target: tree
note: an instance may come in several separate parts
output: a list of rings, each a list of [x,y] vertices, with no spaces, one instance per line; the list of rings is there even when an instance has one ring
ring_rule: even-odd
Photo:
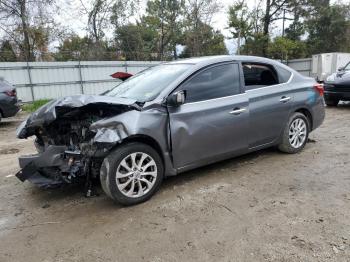
[[[265,10],[263,20],[263,33],[264,39],[262,48],[263,48],[262,52],[264,56],[267,56],[268,51],[268,47],[270,35],[270,28],[272,23],[278,20],[283,19],[290,19],[283,16],[281,15],[286,12],[290,12],[290,9],[289,9],[291,1],[289,0],[266,0],[265,5]]]
[[[121,26],[122,26],[126,25],[130,23],[130,17],[134,16],[136,12],[136,11],[140,4],[140,0],[114,0],[113,3],[113,7],[112,5],[110,20],[113,26],[114,26],[114,30],[116,30]]]
[[[9,40],[5,40],[1,45],[0,50],[0,61],[3,62],[14,62],[18,59],[17,58],[16,54]]]
[[[268,55],[268,56],[274,59],[278,59],[281,60],[286,61],[291,59],[304,58],[306,54],[306,46],[304,42],[300,41],[296,41],[283,37],[277,37],[269,44]]]
[[[177,50],[176,48],[180,41],[182,32],[181,31],[183,24],[184,2],[183,0],[151,0],[147,2],[146,15],[142,18],[142,22],[146,24],[149,27],[158,32],[156,41],[157,43],[159,58],[161,61],[165,56],[165,58],[170,56],[169,53],[172,52],[175,59],[177,58]]]
[[[214,30],[211,26],[203,23],[199,23],[197,28],[200,32],[200,34],[194,31],[188,31],[184,33],[184,40],[185,48],[181,56],[182,57],[202,56],[213,55],[224,55],[228,54],[224,41],[224,36],[218,30]]]
[[[264,43],[260,40],[264,39],[261,32],[261,27],[260,23],[262,15],[259,6],[257,6],[252,10],[249,9],[245,1],[246,0],[239,0],[229,7],[229,20],[228,22],[230,31],[233,37],[238,40],[237,53],[241,53],[242,52],[248,54],[253,53],[260,48],[256,49],[254,42],[258,42],[260,46]],[[245,45],[242,49],[241,43],[241,38],[243,38]]]
[[[87,36],[83,37],[79,37],[78,35],[72,34],[65,37],[57,48],[58,51],[54,54],[55,60],[60,61],[90,60],[105,60],[116,59],[117,55],[116,48],[108,42],[100,39],[99,45],[100,49],[96,50],[96,44],[93,39]]]
[[[183,43],[186,47],[185,50],[187,55],[193,56],[197,56],[207,54],[208,42],[212,41],[215,37],[215,43],[220,39],[222,35],[218,32],[214,32],[211,26],[214,14],[220,10],[220,6],[217,0],[186,0],[185,4],[184,31]],[[220,52],[227,52],[226,47],[224,51],[222,48]]]
[[[41,51],[36,48],[43,49],[42,43],[48,43],[48,32],[50,29],[50,25],[52,21],[49,17],[48,7],[53,6],[54,0],[0,0],[0,27],[7,36],[10,41],[17,46],[27,61],[35,61],[35,51]],[[41,40],[40,37],[44,37]]]
[[[350,5],[335,4],[330,6],[316,6],[316,10],[306,21],[306,25],[307,31],[309,35],[307,41],[308,51],[309,55],[314,54],[329,52],[349,52],[350,50],[349,36],[350,22]]]
[[[84,60],[88,58],[89,57],[88,53],[92,44],[92,40],[87,37],[82,38],[76,35],[71,35],[64,39],[57,49],[58,49],[58,51],[55,55],[55,59],[58,61],[71,61],[83,59]]]
[[[244,38],[246,42],[248,37],[252,36],[253,32],[253,21],[251,15],[251,13],[247,5],[244,0],[241,0],[236,2],[231,6],[229,8],[229,26],[231,33],[233,36],[233,38]]]
[[[158,56],[156,45],[154,44],[154,40],[157,36],[157,32],[139,23],[135,24],[130,23],[119,27],[116,32],[117,45],[120,50],[122,55],[124,59],[129,60],[134,60],[138,61],[143,60],[157,60]]]

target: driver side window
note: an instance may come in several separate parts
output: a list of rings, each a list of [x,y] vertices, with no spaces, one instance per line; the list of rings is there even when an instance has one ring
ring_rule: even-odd
[[[239,69],[238,64],[228,63],[214,66],[204,70],[200,72],[195,75],[181,86],[180,90],[186,90],[186,103],[196,102],[234,95],[240,93],[240,86]]]

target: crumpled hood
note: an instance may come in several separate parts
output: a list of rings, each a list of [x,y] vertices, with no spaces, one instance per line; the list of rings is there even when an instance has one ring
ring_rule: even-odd
[[[136,104],[136,100],[131,99],[111,97],[107,96],[87,95],[78,95],[74,96],[70,96],[50,101],[50,102],[41,107],[36,111],[29,116],[17,129],[17,138],[25,138],[32,135],[30,132],[27,132],[29,128],[36,127],[49,124],[68,111],[74,109],[94,104],[94,105],[98,106],[98,105],[127,106],[131,107],[137,110],[140,110],[140,107]]]
[[[331,83],[335,83],[342,84],[349,83],[350,85],[350,71],[341,71],[336,73],[335,73],[331,75],[327,78],[326,82]]]

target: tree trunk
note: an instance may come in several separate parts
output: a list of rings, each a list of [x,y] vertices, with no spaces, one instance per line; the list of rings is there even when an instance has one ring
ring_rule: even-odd
[[[29,30],[27,23],[26,2],[26,0],[19,0],[20,7],[20,11],[23,34],[24,40],[23,44],[24,48],[24,51],[26,58],[27,61],[34,61],[33,52],[32,54],[30,43],[29,34],[28,30]]]
[[[267,56],[268,43],[269,39],[269,28],[271,20],[270,14],[271,8],[271,0],[266,0],[266,4],[265,11],[263,27],[263,34],[264,38],[263,41],[262,52],[263,56]]]

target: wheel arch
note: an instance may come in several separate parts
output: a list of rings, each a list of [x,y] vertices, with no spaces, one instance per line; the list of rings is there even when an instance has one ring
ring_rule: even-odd
[[[153,138],[152,137],[147,135],[143,135],[139,134],[140,135],[133,135],[126,138],[122,140],[123,141],[116,146],[124,145],[124,144],[136,142],[145,144],[151,147],[158,153],[162,160],[164,166],[165,163],[163,151],[161,147],[157,141]]]
[[[294,111],[294,112],[299,113],[301,113],[306,116],[309,121],[310,127],[310,131],[313,130],[313,117],[309,109],[308,109],[304,107],[302,108],[300,108]]]

